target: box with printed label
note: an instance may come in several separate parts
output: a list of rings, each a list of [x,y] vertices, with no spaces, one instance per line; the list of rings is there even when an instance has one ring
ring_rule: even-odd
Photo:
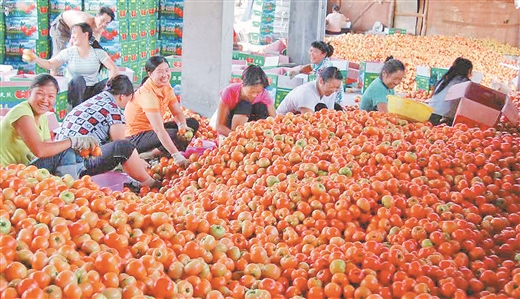
[[[121,53],[122,65],[125,65],[129,63],[133,63],[137,62],[139,56],[138,49],[138,42],[126,42],[121,44]]]
[[[181,20],[169,19],[165,18],[167,19],[161,19],[160,22],[160,28],[159,32],[160,36],[160,39],[181,38],[182,38],[183,28],[183,21]]]
[[[406,29],[396,28],[386,28],[385,27],[384,32],[389,35],[396,34],[406,34]]]
[[[148,0],[139,0],[138,2],[139,16],[141,17],[154,16],[158,9],[156,1]]]
[[[267,45],[271,43],[274,39],[272,34],[268,34],[251,32],[249,35],[251,44],[258,45]]]
[[[173,0],[161,0],[159,6],[159,12],[162,18],[163,17],[164,17],[176,19],[182,19],[183,17],[183,11],[184,5],[183,1]]]
[[[426,66],[416,66],[416,75],[415,79],[416,83],[416,90],[423,90],[428,91],[434,88],[437,84],[448,71],[448,68],[435,67],[431,68]],[[479,84],[482,80],[484,75],[482,72],[475,71],[472,72],[471,81]]]
[[[119,43],[121,42],[120,35],[120,30],[121,32],[120,26],[125,24],[128,25],[128,24],[123,22],[122,24],[118,21],[111,21],[113,22],[109,23],[105,30],[102,33],[100,41],[102,44],[109,43]]]
[[[30,17],[45,17],[48,19],[49,8],[49,4],[48,0],[40,0],[36,1],[26,0],[4,0],[4,6],[6,18],[15,17],[21,17],[25,18]]]
[[[148,41],[145,39],[138,41],[138,59],[142,61],[146,61],[150,56],[148,55],[150,54],[148,46]]]
[[[272,0],[266,1],[267,0],[261,1],[259,1],[255,0],[253,4],[253,10],[265,12],[268,12],[275,11],[276,7],[276,2]]]
[[[180,40],[174,39],[176,40],[160,40],[160,51],[161,55],[165,56],[172,55],[182,55],[182,41]]]
[[[149,38],[148,41],[148,45],[149,57],[150,57],[154,56],[158,54],[160,50],[158,44],[159,46],[159,42],[157,39],[153,38]]]
[[[24,62],[21,58],[21,56],[15,57],[17,56],[6,56],[4,62],[4,64],[10,65],[14,68],[18,70],[18,74],[33,74],[48,73],[48,70],[42,68],[36,64],[34,63],[30,63]]]
[[[139,26],[140,22],[135,18],[131,18],[133,19],[130,19],[128,24],[129,28],[129,40],[132,41],[137,41],[137,40],[139,36]]]
[[[100,8],[105,6],[109,7],[115,14],[115,20],[123,19],[127,18],[128,14],[129,14],[127,0],[89,0],[84,2],[84,11],[94,15],[98,13]]]
[[[372,82],[374,80],[378,77],[381,71],[384,64],[385,63],[377,62],[365,62],[365,61],[360,63],[359,68],[359,84],[361,88],[361,92],[364,93],[365,91]]]
[[[285,68],[275,68],[266,70],[266,74],[277,74],[277,79],[276,94],[274,98],[275,102],[275,108],[277,108],[284,99],[289,92],[298,86],[302,85],[304,82],[304,78],[298,77],[290,78],[286,73],[291,69]]]
[[[269,11],[266,12],[257,10],[253,10],[253,12],[251,18],[252,21],[255,22],[265,23],[266,24],[273,23],[275,19],[275,10]]]
[[[233,55],[233,59],[240,60],[245,60],[247,64],[253,64],[258,65],[263,67],[276,66],[283,64],[289,63],[289,57],[284,55],[268,54],[257,53],[249,52],[240,52],[236,51]]]
[[[6,31],[6,39],[41,39],[49,37],[49,26],[48,13],[40,18],[38,17],[6,17],[5,21]]]
[[[21,58],[22,53],[24,49],[29,49],[33,51],[41,58],[45,59],[49,57],[50,50],[50,46],[48,40],[38,40],[16,39],[7,39],[5,43],[5,51],[6,57],[12,57]]]
[[[82,10],[83,2],[82,0],[51,0],[49,1],[50,11],[50,16],[51,16],[49,20],[52,22],[58,15],[64,11],[71,10],[75,10],[80,11]]]
[[[165,57],[168,62],[170,66],[170,67],[175,68],[181,68],[182,66],[182,57],[180,56],[174,55],[170,55]]]
[[[272,34],[274,30],[274,28],[273,24],[258,22],[253,21],[252,23],[253,29],[252,27],[251,32],[265,34]]]
[[[110,58],[114,61],[116,65],[120,66],[122,61],[121,57],[121,53],[122,49],[121,48],[121,44],[115,43],[114,44],[110,44],[104,45],[104,48],[105,50],[108,54]]]
[[[446,94],[445,101],[457,101],[458,105],[454,119],[454,123],[463,123],[469,126],[474,126],[482,128],[482,129],[495,126],[498,122],[502,114],[506,120],[516,126],[518,123],[518,110],[510,101],[507,95],[476,83],[469,81],[463,83],[457,84],[451,87]]]
[[[151,37],[157,38],[159,34],[157,18],[149,18],[148,23],[148,36]]]
[[[120,42],[125,42],[130,40],[129,33],[129,22],[127,19],[121,20],[121,19],[117,22],[119,22],[118,31],[119,29],[119,38]]]

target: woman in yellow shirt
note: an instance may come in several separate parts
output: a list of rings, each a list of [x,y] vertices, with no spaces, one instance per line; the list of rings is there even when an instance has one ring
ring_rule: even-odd
[[[47,119],[45,113],[51,111],[54,106],[59,88],[58,84],[55,78],[47,74],[42,74],[35,77],[32,82],[30,88],[30,92],[28,100],[20,103],[11,109],[0,122],[0,144],[2,144],[2,151],[0,151],[0,166],[4,167],[10,164],[28,164],[36,158],[58,158],[71,147],[76,150],[87,149],[93,149],[97,144],[96,139],[90,136],[72,137],[59,141],[52,141]]]

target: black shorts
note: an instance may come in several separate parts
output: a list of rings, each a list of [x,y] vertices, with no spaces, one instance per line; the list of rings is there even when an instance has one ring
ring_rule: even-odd
[[[255,121],[261,119],[266,119],[269,115],[267,107],[264,103],[257,103],[253,104],[248,101],[242,100],[231,110],[228,116],[227,121],[227,126],[231,129],[232,120],[235,115],[244,115],[248,117],[248,121]]]

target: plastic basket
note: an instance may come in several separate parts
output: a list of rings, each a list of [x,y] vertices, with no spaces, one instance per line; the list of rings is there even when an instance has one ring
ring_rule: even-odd
[[[131,181],[130,177],[123,173],[118,172],[114,171],[110,171],[108,172],[92,176],[92,181],[94,181],[98,186],[103,187],[107,187],[113,191],[122,191],[124,187],[124,183]]]
[[[409,99],[403,98],[396,96],[392,95],[388,95],[388,112],[399,116],[408,120],[420,122],[424,122],[428,121],[430,117],[434,110],[433,108],[423,103]]]
[[[202,146],[198,147],[187,147],[187,148],[183,153],[182,151],[183,156],[187,158],[192,154],[194,153],[200,156],[201,155],[207,150],[209,149],[210,150],[216,147],[216,143],[208,140],[203,140],[202,142]]]

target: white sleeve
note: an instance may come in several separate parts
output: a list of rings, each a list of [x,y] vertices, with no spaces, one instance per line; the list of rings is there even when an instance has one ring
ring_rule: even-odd
[[[67,63],[71,58],[71,52],[74,48],[75,47],[70,47],[62,50],[55,56],[59,61],[63,63]]]

